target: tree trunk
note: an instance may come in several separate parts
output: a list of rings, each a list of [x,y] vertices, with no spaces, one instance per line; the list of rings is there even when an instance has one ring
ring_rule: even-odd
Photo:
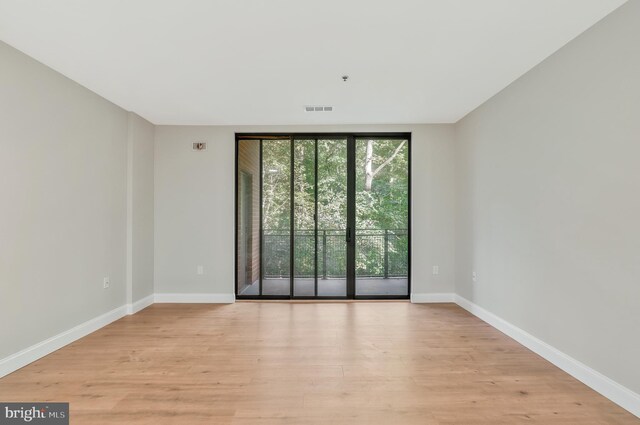
[[[371,191],[373,179],[377,174],[383,170],[386,166],[390,164],[393,160],[399,153],[405,144],[407,142],[403,140],[401,144],[397,147],[391,156],[380,165],[377,169],[373,170],[373,140],[368,140],[366,150],[365,173],[365,191]]]
[[[371,191],[373,178],[374,177],[372,164],[373,162],[373,140],[368,140],[367,143],[366,150],[365,173],[365,188],[364,186],[365,191]]]

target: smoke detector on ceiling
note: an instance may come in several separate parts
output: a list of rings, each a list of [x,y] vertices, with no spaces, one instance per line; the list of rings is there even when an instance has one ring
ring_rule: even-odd
[[[333,107],[331,106],[305,106],[305,111],[308,112],[329,112],[333,111]]]

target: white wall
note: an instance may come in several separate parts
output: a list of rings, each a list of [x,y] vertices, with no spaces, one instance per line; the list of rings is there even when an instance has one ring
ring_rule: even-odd
[[[9,356],[106,313],[114,310],[153,294],[153,179],[154,125],[135,114],[129,113],[0,41],[0,197],[0,347],[0,373],[6,373],[34,354],[13,358]],[[41,355],[57,341],[31,352]],[[103,278],[109,276],[111,288],[103,289]],[[111,321],[118,315],[109,315]]]
[[[128,277],[128,283],[131,289],[129,303],[138,301],[153,294],[154,290],[153,278],[154,270],[154,144],[155,126],[134,113],[130,112],[128,123],[128,217]]]
[[[0,43],[0,193],[0,359],[117,307],[125,304],[125,258],[127,149],[127,112],[5,44]],[[103,276],[110,276],[111,288],[103,289]]]
[[[640,392],[640,165],[640,1],[631,1],[542,63],[457,124],[456,156],[457,184],[456,292],[466,298],[634,391]],[[477,271],[477,282],[470,279],[473,271]]]
[[[235,132],[412,132],[413,240],[412,277],[413,294],[453,292],[454,186],[453,153],[453,125],[364,125],[358,126],[263,126],[259,127],[203,126],[156,126],[155,149],[155,289],[157,293],[189,293],[234,294],[234,188]],[[193,141],[204,141],[209,143],[207,152],[192,152]],[[440,265],[440,275],[432,276],[432,265]],[[204,265],[204,275],[198,277],[196,270],[198,265]]]

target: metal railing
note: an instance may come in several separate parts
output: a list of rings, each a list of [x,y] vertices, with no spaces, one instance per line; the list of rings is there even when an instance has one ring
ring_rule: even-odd
[[[404,277],[408,276],[408,229],[357,229],[356,234],[356,276],[361,277],[377,277],[381,278]],[[342,229],[319,229],[317,243],[318,277],[323,279],[346,278],[346,231]],[[288,278],[290,274],[290,230],[263,230],[262,268],[264,278]],[[295,230],[294,235],[294,276],[298,278],[312,278],[315,274],[315,231],[311,230]]]

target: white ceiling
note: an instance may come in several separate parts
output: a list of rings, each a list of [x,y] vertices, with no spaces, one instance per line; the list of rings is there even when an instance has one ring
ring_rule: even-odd
[[[455,122],[626,1],[620,0],[194,0],[0,0],[0,39],[13,46],[126,109],[136,112],[156,124],[301,124],[447,123]],[[304,105],[334,105],[334,112],[305,113]],[[346,84],[341,79],[343,73],[351,77]]]

